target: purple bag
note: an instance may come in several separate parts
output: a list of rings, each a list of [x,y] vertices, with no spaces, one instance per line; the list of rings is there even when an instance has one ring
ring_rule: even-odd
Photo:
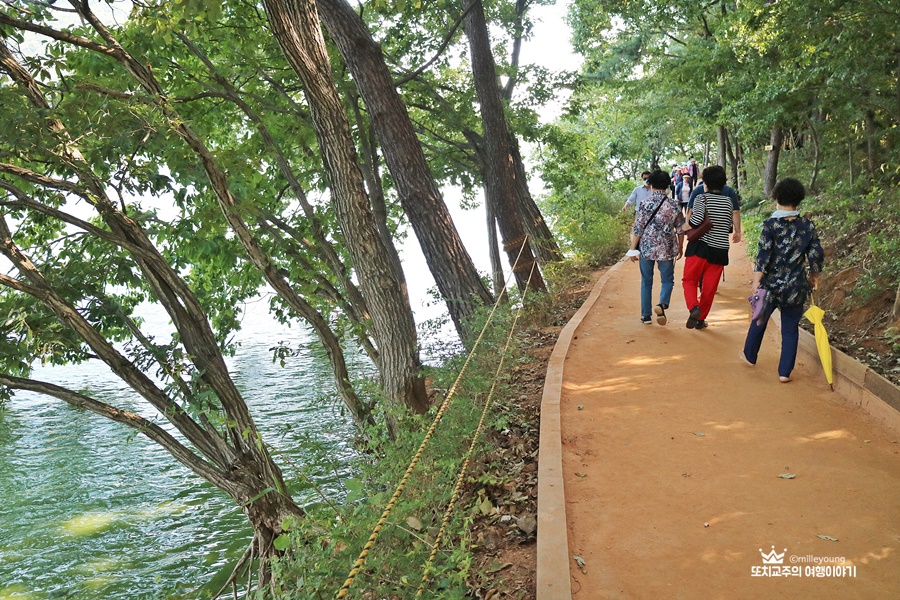
[[[761,326],[763,325],[762,318],[764,314],[764,310],[766,305],[766,289],[761,287],[756,289],[755,293],[748,297],[752,310],[751,320],[756,321],[757,325]]]

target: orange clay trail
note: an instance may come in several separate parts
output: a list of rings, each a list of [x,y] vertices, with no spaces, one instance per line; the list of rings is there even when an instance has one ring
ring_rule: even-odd
[[[638,265],[628,262],[615,267],[600,296],[576,332],[566,358],[561,400],[562,451],[572,592],[575,600],[777,599],[899,599],[900,587],[900,433],[877,425],[858,410],[842,405],[826,384],[818,361],[800,352],[792,383],[780,384],[776,370],[780,345],[776,323],[771,323],[756,368],[743,364],[737,356],[747,330],[750,265],[743,243],[734,247],[705,330],[686,330],[687,313],[680,284],[682,261],[677,262],[675,287],[667,326],[640,324]],[[831,558],[856,567],[856,577],[752,576],[764,566],[760,548],[769,553],[774,545],[785,567],[816,567],[800,558]],[[584,558],[583,572],[572,556]]]

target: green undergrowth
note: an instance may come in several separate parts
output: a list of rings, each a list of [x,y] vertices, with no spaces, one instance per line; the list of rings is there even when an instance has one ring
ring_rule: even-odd
[[[563,192],[551,192],[541,200],[541,207],[552,224],[558,240],[573,264],[583,267],[595,268],[607,265],[622,256],[627,249],[629,240],[628,233],[634,218],[634,211],[630,209],[622,213],[620,209],[635,186],[631,182],[620,182],[607,186],[598,186],[587,189],[567,189]]]
[[[813,220],[816,225],[822,245],[826,249],[825,282],[851,269],[856,271],[853,284],[845,289],[848,307],[859,307],[888,290],[895,289],[900,281],[900,190],[895,186],[874,187],[868,191],[860,191],[839,182],[827,189],[808,196],[801,205],[801,214]],[[754,256],[762,221],[769,217],[774,209],[774,200],[742,213],[742,221],[749,255]]]
[[[364,547],[428,431],[443,400],[452,393],[451,401],[368,555],[365,566],[353,582],[348,598],[414,598],[464,459],[492,386],[494,391],[485,426],[502,431],[515,413],[510,390],[510,370],[519,362],[526,360],[523,346],[514,335],[500,372],[496,375],[514,316],[516,302],[498,307],[462,377],[458,377],[468,356],[461,353],[426,371],[430,389],[434,394],[432,409],[425,415],[396,414],[400,432],[395,442],[388,439],[382,427],[372,428],[353,470],[354,478],[343,481],[345,495],[334,507],[313,506],[303,522],[289,523],[290,532],[276,541],[285,554],[273,563],[274,583],[266,593],[275,598],[334,598]],[[473,518],[484,508],[477,490],[484,485],[479,481],[477,468],[470,468],[463,482],[462,493],[445,532],[423,597],[448,600],[467,597],[472,558],[469,530]],[[545,316],[545,301],[528,302],[531,307],[516,329]],[[476,445],[473,461],[481,461],[486,449],[484,441]],[[559,267],[556,275],[561,281],[572,279]],[[477,331],[487,319],[487,310],[483,311]]]

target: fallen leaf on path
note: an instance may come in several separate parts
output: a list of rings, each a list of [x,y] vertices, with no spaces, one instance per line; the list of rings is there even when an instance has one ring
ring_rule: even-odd
[[[495,561],[492,565],[485,573],[490,574],[496,573],[513,565],[513,563],[508,562],[498,565]]]
[[[704,437],[705,435],[704,433],[696,432],[694,432],[694,435],[700,437]]]
[[[785,479],[793,479],[797,476],[795,474],[787,473],[783,474],[780,474],[779,477]]]
[[[818,534],[817,537],[818,537],[824,540],[836,542],[838,541],[838,539],[830,536]]]
[[[423,526],[420,520],[414,516],[409,516],[406,520],[407,525],[412,529],[416,531],[420,531]]]
[[[583,405],[579,405],[578,408],[578,410],[584,410],[584,406]]]
[[[579,567],[583,568],[587,565],[586,564],[585,560],[581,557],[577,555],[573,555],[574,560],[575,560]]]
[[[482,502],[477,503],[477,507],[482,514],[487,515],[491,513],[493,509],[493,506],[488,498],[484,498]]]
[[[586,474],[577,472],[574,474],[578,477],[583,478],[587,476]]]
[[[521,530],[527,534],[531,534],[535,532],[537,526],[536,517],[532,515],[525,515],[522,517],[517,518],[516,524]]]

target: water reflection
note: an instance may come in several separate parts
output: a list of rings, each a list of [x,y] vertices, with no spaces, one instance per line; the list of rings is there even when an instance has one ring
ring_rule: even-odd
[[[48,397],[20,392],[0,415],[0,524],[0,600],[26,598],[171,599],[208,597],[213,590],[198,590],[199,586],[234,563],[246,547],[251,534],[244,517],[225,495],[193,475],[152,442],[120,425]],[[353,429],[336,404],[329,365],[309,351],[312,339],[304,329],[284,329],[259,310],[246,321],[239,350],[228,364],[266,440],[283,453],[333,499],[343,492],[340,484],[353,451],[347,442]],[[40,370],[34,377],[80,390],[153,419],[156,415],[101,364]],[[276,457],[299,503],[321,501],[285,461]],[[309,350],[287,360],[285,368],[273,362],[269,349],[282,339]],[[367,368],[365,360],[357,355],[354,367],[358,373]]]

